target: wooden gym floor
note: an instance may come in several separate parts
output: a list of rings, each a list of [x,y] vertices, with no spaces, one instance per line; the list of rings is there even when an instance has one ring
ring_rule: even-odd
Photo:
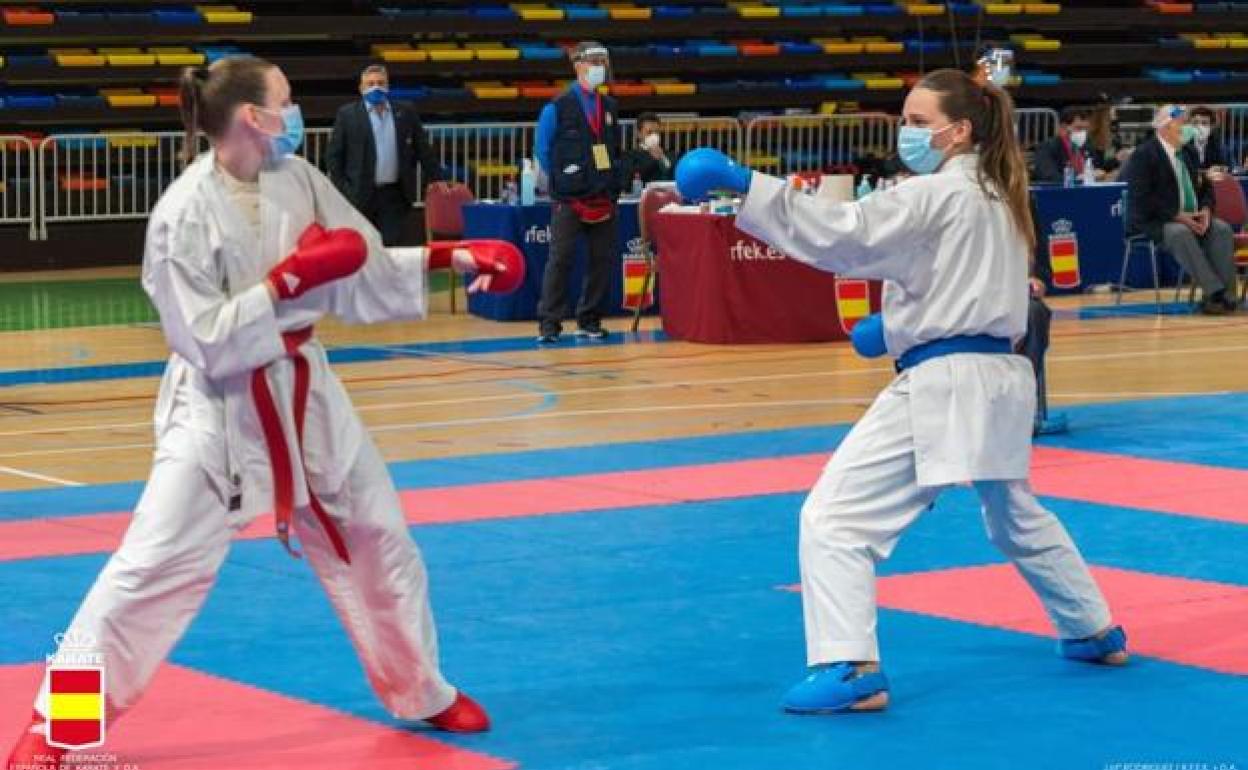
[[[548,351],[521,343],[535,332],[532,323],[501,324],[447,312],[445,293],[435,296],[433,317],[426,322],[353,327],[327,321],[317,331],[327,347],[373,350],[375,360],[334,366],[389,461],[692,436],[853,421],[892,375],[886,362],[859,360],[845,344],[774,346],[711,346],[629,337],[623,318],[607,322],[620,344],[564,344]],[[150,417],[159,378],[125,373],[124,365],[161,361],[168,353],[156,324],[142,323],[0,332],[0,373],[97,366],[104,374],[85,381],[0,386],[0,490],[141,480],[147,472],[152,448]],[[1110,295],[1090,295],[1050,300],[1057,311],[1049,360],[1050,398],[1055,409],[1062,405],[1241,390],[1248,375],[1248,314],[1223,318],[1143,313],[1104,317],[1086,309],[1111,305]],[[494,348],[487,343],[458,353],[452,343],[384,360],[385,352],[405,345],[495,339],[514,342]],[[56,273],[55,280],[134,279],[133,268]],[[12,274],[0,279],[11,286],[50,278],[39,274]],[[642,332],[658,329],[657,319],[646,319]],[[127,376],[106,378],[111,365]],[[1151,295],[1138,294],[1127,302],[1147,302]]]

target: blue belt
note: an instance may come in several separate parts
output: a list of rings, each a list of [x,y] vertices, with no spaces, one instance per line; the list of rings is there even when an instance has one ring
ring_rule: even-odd
[[[910,348],[896,360],[895,366],[898,373],[931,359],[961,353],[1009,354],[1013,352],[1013,345],[1009,339],[985,335],[965,335],[934,340]]]

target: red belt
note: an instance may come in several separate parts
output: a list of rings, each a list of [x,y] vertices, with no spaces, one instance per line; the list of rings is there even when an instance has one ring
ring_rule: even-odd
[[[290,545],[290,534],[294,505],[294,478],[291,453],[287,444],[279,413],[262,366],[252,372],[251,389],[270,456],[275,496],[275,512],[277,536],[289,553],[298,559],[302,555]],[[303,464],[303,427],[310,385],[310,369],[308,361],[299,351],[300,346],[312,337],[313,327],[309,326],[282,334],[287,354],[293,361],[295,370],[294,414],[299,453],[299,462]],[[351,563],[344,539],[308,484],[307,490],[311,509],[327,534],[336,553],[345,563]]]

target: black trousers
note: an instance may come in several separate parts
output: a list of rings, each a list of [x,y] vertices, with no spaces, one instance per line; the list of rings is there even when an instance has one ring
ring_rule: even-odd
[[[361,212],[381,233],[384,245],[389,246],[396,246],[401,244],[407,219],[411,212],[411,206],[404,193],[400,184],[396,183],[375,188],[368,205],[362,208]]]
[[[1043,300],[1033,296],[1029,301],[1028,323],[1026,332],[1018,347],[1018,352],[1030,360],[1035,371],[1037,384],[1037,399],[1036,422],[1039,423],[1047,419],[1047,395],[1044,359],[1049,346],[1052,312]]]
[[[582,222],[570,205],[557,201],[552,209],[551,238],[548,260],[545,267],[538,310],[540,334],[559,333],[568,311],[568,284],[574,261],[575,249],[579,238],[583,235],[587,242],[588,261],[585,282],[576,311],[578,326],[590,328],[598,326],[601,322],[610,285],[613,253],[618,247],[618,219],[616,210],[605,222],[590,224]]]

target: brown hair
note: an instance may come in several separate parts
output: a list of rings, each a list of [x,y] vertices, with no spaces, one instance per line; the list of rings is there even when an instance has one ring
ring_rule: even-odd
[[[1015,132],[1013,101],[1007,92],[990,83],[978,84],[966,73],[953,69],[941,69],[926,75],[916,86],[938,93],[941,111],[952,120],[969,120],[972,131],[972,141],[978,148],[980,156],[978,182],[990,197],[1000,196],[1004,198],[1016,228],[1028,246],[1029,256],[1035,247],[1035,235],[1030,203],[1029,181],[1026,163]]]
[[[184,68],[180,77],[180,107],[185,133],[181,159],[185,165],[191,163],[197,154],[199,135],[201,131],[212,140],[220,137],[228,127],[236,107],[241,104],[264,104],[267,90],[266,75],[275,65],[261,58],[240,56],[221,59],[208,66]]]

